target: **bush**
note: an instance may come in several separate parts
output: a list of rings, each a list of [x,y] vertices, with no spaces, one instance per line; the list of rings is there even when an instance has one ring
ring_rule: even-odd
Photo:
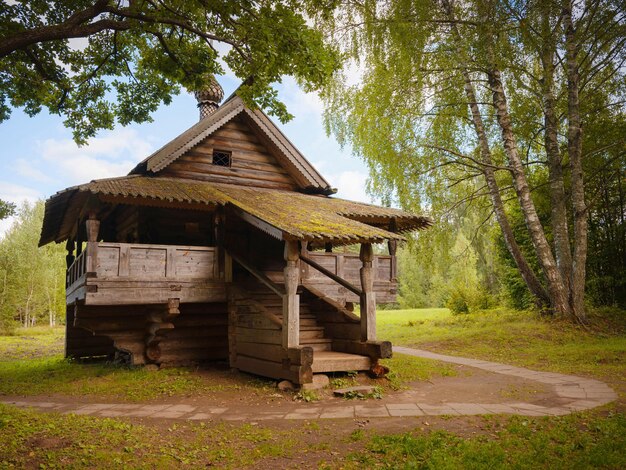
[[[446,303],[446,307],[450,309],[453,314],[466,314],[470,313],[470,308],[469,306],[471,302],[468,293],[462,289],[457,287],[452,289],[449,297]]]

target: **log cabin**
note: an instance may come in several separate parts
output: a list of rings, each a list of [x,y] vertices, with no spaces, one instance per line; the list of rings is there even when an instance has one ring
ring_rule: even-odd
[[[133,364],[181,365],[221,360],[242,371],[301,384],[312,382],[313,373],[374,369],[380,359],[391,356],[391,343],[376,338],[376,303],[394,302],[396,294],[396,248],[404,234],[430,226],[429,218],[392,208],[379,207],[331,197],[336,191],[260,109],[251,109],[235,94],[219,105],[224,92],[214,79],[204,91],[196,93],[201,120],[138,164],[127,176],[96,180],[60,191],[47,200],[40,244],[66,242],[67,252],[66,302],[67,306],[65,356],[75,358],[107,356]],[[373,246],[386,246],[388,254],[375,256]],[[345,251],[349,245],[360,245],[360,250]],[[353,312],[354,303],[360,304],[360,316]]]

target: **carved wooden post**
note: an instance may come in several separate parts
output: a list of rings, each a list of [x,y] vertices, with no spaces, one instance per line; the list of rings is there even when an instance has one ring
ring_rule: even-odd
[[[66,258],[66,287],[69,287],[70,277],[70,268],[74,262],[75,258],[74,254],[74,250],[75,244],[73,239],[69,238],[67,239],[66,246],[67,253]]]
[[[90,214],[89,218],[86,222],[87,239],[86,268],[86,273],[96,273],[97,261],[98,237],[100,221],[95,218],[95,214]]]
[[[396,256],[397,248],[397,240],[388,240],[388,246],[389,254],[391,257],[391,265],[390,280],[395,282],[397,279],[397,260]]]
[[[397,240],[388,240],[388,246],[389,254],[391,257],[391,281],[397,281],[397,261],[396,257],[397,247]],[[397,233],[397,223],[395,218],[392,218],[389,225],[389,231],[393,233]]]
[[[376,308],[375,293],[373,289],[373,275],[372,271],[373,251],[371,243],[362,243],[360,251],[360,259],[362,263],[362,267],[360,270],[360,274],[362,290],[361,300],[361,341],[374,341],[376,338]]]
[[[300,299],[297,290],[299,283],[299,276],[300,272],[299,265],[299,255],[298,242],[295,240],[287,240],[285,243],[284,256],[286,263],[284,270],[285,294],[283,297],[283,306],[282,345],[285,349],[299,346],[299,305]]]

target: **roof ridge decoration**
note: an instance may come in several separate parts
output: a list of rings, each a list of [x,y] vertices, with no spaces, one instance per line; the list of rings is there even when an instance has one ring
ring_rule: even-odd
[[[155,152],[140,163],[129,174],[141,174],[147,171],[155,173],[165,168],[237,116],[242,113],[249,117],[260,130],[278,150],[283,157],[284,163],[301,175],[303,180],[307,182],[308,186],[324,194],[331,194],[335,192],[324,178],[266,114],[261,110],[252,110],[246,106],[242,99],[236,95],[226,100],[223,105],[212,114],[198,122]]]

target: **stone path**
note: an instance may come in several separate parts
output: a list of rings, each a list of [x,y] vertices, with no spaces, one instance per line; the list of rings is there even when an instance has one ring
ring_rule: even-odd
[[[229,421],[252,421],[282,419],[302,420],[340,418],[367,418],[454,415],[509,414],[532,416],[557,416],[601,406],[617,399],[617,395],[608,385],[596,380],[555,373],[542,372],[491,362],[438,354],[427,351],[403,347],[394,347],[394,352],[477,368],[494,373],[513,376],[542,383],[552,387],[558,399],[559,405],[548,407],[530,403],[517,402],[503,403],[459,403],[445,402],[440,404],[412,403],[362,404],[346,402],[341,404],[311,405],[288,403],[267,410],[218,407],[195,406],[186,404],[103,404],[99,403],[79,404],[17,400],[0,400],[2,403],[51,411],[105,417],[139,417],[165,419],[203,420],[218,419]]]

